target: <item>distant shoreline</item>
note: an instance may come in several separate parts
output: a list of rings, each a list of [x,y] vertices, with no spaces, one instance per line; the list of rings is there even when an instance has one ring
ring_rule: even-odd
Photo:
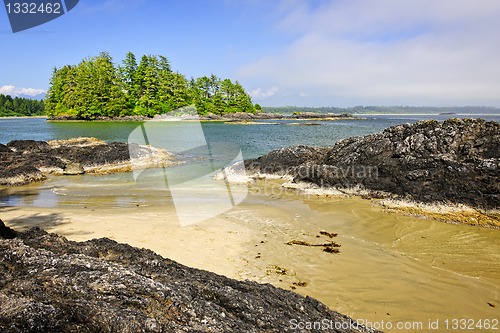
[[[2,116],[1,115],[0,120],[3,119],[48,119],[48,117],[46,116]]]
[[[364,119],[360,116],[354,116],[350,114],[335,114],[329,113],[325,114],[308,112],[289,115],[270,113],[259,113],[255,114],[239,112],[230,114],[218,115],[213,114],[203,115],[195,115],[187,114],[179,116],[173,115],[158,115],[154,117],[135,116],[117,117],[98,117],[94,119],[80,119],[73,117],[48,117],[46,121],[55,122],[121,122],[134,121],[138,122],[151,121],[191,121],[214,122],[239,123],[243,123],[247,122],[250,124],[257,120],[283,120],[306,121],[324,121],[347,120],[355,120]]]
[[[477,113],[457,113],[453,114],[423,113],[364,113],[356,114],[356,113],[352,115],[357,117],[370,116],[450,116],[451,119],[455,116],[472,116],[477,117],[492,116],[496,116],[500,117],[500,113],[496,114],[491,114],[485,113],[481,114]]]

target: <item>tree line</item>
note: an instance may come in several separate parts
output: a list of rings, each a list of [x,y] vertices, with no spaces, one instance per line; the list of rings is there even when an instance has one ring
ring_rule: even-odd
[[[222,79],[214,75],[188,79],[184,75],[173,71],[167,58],[160,55],[143,55],[138,63],[133,52],[128,52],[120,65],[115,66],[111,57],[107,52],[103,52],[98,56],[84,59],[77,65],[67,65],[61,68],[54,68],[45,101],[45,110],[48,117],[61,116],[85,119],[93,119],[101,116],[112,117],[135,116],[152,116],[169,112],[184,106],[194,105],[200,115],[211,113],[219,115],[237,112],[249,112],[254,113],[261,110],[259,105],[254,106],[250,97],[238,81],[233,82],[229,79]]]
[[[0,117],[15,116],[35,116],[44,115],[44,105],[43,101],[17,97],[12,98],[10,95],[6,95],[0,94]]]

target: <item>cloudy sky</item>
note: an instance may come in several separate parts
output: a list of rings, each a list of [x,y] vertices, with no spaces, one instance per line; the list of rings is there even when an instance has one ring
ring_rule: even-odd
[[[11,32],[5,8],[0,8],[0,93],[34,95],[47,90],[52,67],[78,63],[82,58],[108,51],[119,64],[128,50],[139,56],[143,54],[161,54],[168,57],[174,69],[190,77],[214,74],[240,81],[258,104],[269,106],[289,105],[306,106],[402,105],[462,106],[467,105],[500,106],[500,0],[229,0],[80,0],[78,6],[66,15],[41,26],[15,34]]]

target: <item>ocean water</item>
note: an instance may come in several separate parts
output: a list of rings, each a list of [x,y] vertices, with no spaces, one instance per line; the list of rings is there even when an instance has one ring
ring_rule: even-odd
[[[430,119],[445,120],[451,116],[442,115],[363,115],[364,119],[352,120],[322,121],[323,122],[307,121],[279,120],[275,121],[260,121],[260,124],[249,125],[237,124],[225,124],[221,122],[205,122],[201,124],[207,143],[231,143],[240,147],[244,158],[254,158],[278,148],[295,145],[330,146],[339,140],[348,137],[359,136],[382,131],[388,127],[405,123],[413,123],[419,120]],[[77,137],[94,137],[106,141],[117,141],[126,142],[133,130],[140,126],[141,122],[48,122],[44,119],[0,119],[0,143],[5,144],[12,140],[44,140],[65,139]],[[174,131],[187,139],[190,137],[193,124],[188,122],[156,122],[151,124],[160,134]],[[500,115],[483,115],[483,119],[500,121]],[[474,117],[466,115],[454,115],[454,117]],[[315,123],[320,125],[312,126],[303,125],[310,123]]]

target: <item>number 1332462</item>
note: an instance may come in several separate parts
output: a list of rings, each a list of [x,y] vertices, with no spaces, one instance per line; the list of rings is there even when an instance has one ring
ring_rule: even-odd
[[[6,2],[5,5],[8,14],[21,14],[25,15],[34,14],[62,14],[61,2],[43,2],[39,3],[29,2]]]

